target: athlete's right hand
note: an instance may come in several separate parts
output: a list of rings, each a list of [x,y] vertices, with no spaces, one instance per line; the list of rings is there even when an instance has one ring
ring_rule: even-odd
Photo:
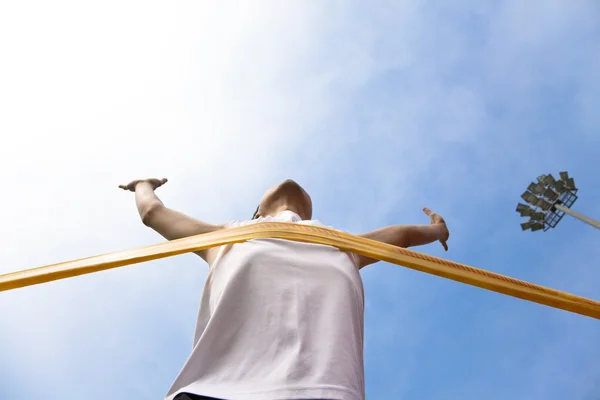
[[[119,185],[119,188],[123,189],[123,190],[135,192],[136,189],[135,189],[137,185],[144,182],[150,184],[153,190],[154,190],[163,185],[169,181],[165,178],[161,179],[151,178],[149,179],[144,179],[131,181],[131,182],[125,185]]]

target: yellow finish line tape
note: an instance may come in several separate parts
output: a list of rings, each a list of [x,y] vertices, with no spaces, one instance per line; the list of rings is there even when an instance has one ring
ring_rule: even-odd
[[[299,224],[266,222],[227,229],[139,248],[127,250],[0,275],[0,291],[4,291],[76,276],[128,265],[206,249],[217,246],[261,238],[275,238],[333,246],[340,249],[413,269],[533,302],[595,318],[600,320],[600,302],[473,267],[357,236],[332,229]]]

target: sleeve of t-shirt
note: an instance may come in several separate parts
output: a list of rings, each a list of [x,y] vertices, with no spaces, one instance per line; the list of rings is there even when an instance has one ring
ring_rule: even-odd
[[[234,220],[226,224],[226,228],[231,228],[253,224],[259,222],[259,220]]]

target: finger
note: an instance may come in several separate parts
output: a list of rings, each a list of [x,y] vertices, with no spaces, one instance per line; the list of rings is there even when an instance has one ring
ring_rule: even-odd
[[[441,243],[443,246],[446,252],[447,250],[448,252],[448,246],[446,242],[447,241],[442,241]]]
[[[161,184],[162,185],[166,184],[168,181],[168,179],[167,178],[163,178],[160,180]]]
[[[119,185],[118,187],[124,190],[128,190],[127,186],[125,185]]]
[[[428,208],[426,206],[424,209],[423,207],[423,211],[426,215],[430,216],[434,213]]]

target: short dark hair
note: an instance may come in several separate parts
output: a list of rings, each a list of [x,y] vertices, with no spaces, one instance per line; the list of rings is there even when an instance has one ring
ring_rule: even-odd
[[[254,220],[257,216],[259,209],[260,205],[258,206],[257,207],[251,219],[252,220]]]

